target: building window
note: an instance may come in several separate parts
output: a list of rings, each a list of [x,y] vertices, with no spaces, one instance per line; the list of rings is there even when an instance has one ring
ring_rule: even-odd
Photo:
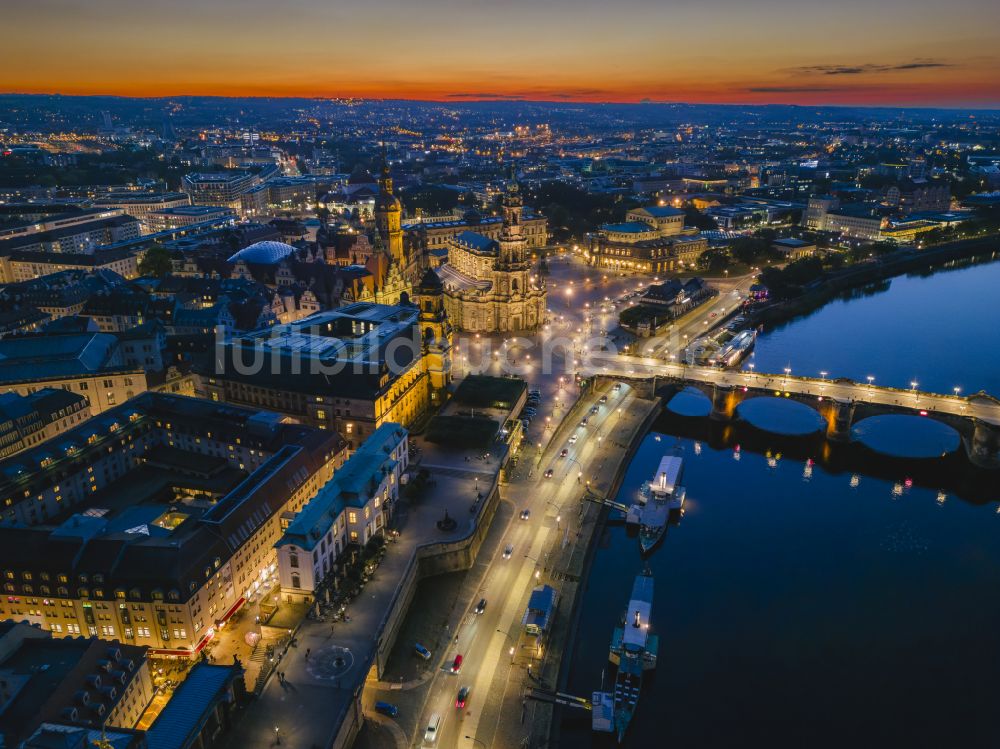
[[[291,574],[292,587],[297,588],[301,588],[301,582],[299,574]]]

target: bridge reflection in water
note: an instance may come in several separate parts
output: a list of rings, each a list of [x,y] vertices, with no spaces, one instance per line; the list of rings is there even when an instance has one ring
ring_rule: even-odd
[[[727,423],[738,418],[737,407],[741,403],[754,398],[775,397],[797,401],[817,411],[826,424],[826,438],[832,442],[850,442],[852,425],[873,416],[894,415],[911,415],[929,418],[946,424],[960,435],[969,461],[981,469],[1000,469],[1000,401],[983,391],[969,396],[945,395],[920,391],[916,387],[906,390],[864,384],[845,379],[830,380],[783,375],[725,370],[716,368],[667,364],[648,358],[618,356],[593,360],[595,374],[634,381],[635,385],[668,397],[686,388],[694,388],[705,394],[711,402],[710,420]]]
[[[843,476],[843,480],[853,487],[866,478],[880,479],[896,485],[920,487],[942,492],[948,496],[955,496],[974,504],[996,503],[996,473],[975,467],[969,460],[964,450],[944,450],[934,457],[882,453],[856,439],[848,442],[831,442],[821,429],[810,433],[781,433],[761,428],[748,421],[740,419],[725,422],[713,421],[703,416],[674,412],[669,405],[652,426],[652,431],[695,441],[714,450],[730,450],[734,461],[744,460],[750,456],[762,456],[768,460],[761,466],[795,463],[801,465],[804,479],[808,477],[813,465],[820,467],[828,474]]]

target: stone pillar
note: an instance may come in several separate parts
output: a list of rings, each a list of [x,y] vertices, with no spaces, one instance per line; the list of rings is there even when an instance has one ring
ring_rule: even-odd
[[[827,437],[830,441],[839,442],[846,442],[850,441],[851,435],[851,430],[855,409],[854,401],[835,401],[833,404],[833,410],[828,422]]]
[[[710,414],[710,419],[716,421],[728,421],[732,418],[736,403],[736,398],[734,388],[730,386],[723,386],[713,385],[711,394],[712,406]]]
[[[976,419],[973,434],[967,445],[967,454],[971,463],[979,468],[990,469],[1000,469],[1000,427]]]

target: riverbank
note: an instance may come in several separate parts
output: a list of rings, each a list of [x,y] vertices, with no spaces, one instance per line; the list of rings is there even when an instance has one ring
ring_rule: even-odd
[[[560,593],[561,597],[544,662],[541,668],[540,680],[555,687],[557,691],[564,691],[570,664],[564,655],[574,651],[580,616],[580,604],[595,552],[595,540],[601,537],[607,516],[607,509],[604,505],[581,498],[580,511],[566,532],[566,539],[575,533],[575,543],[566,544],[555,556],[551,568],[561,581]],[[642,402],[648,405],[644,411],[635,415],[637,419],[624,438],[612,443],[619,450],[613,458],[613,465],[601,464],[589,487],[596,496],[612,498],[617,495],[627,470],[643,437],[662,411],[663,405],[661,397]],[[534,713],[532,736],[534,746],[559,745],[559,721],[553,704],[539,702]],[[595,384],[595,389],[600,389],[602,384]]]
[[[748,326],[780,324],[813,311],[846,292],[914,271],[928,270],[943,264],[960,260],[974,260],[981,257],[984,261],[1000,259],[1000,237],[992,235],[987,237],[963,240],[922,250],[902,249],[872,262],[857,264],[828,275],[813,284],[799,297],[771,304],[753,311],[747,317]]]

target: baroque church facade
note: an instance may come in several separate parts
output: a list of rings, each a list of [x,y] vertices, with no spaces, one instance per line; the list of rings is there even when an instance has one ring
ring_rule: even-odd
[[[447,261],[436,269],[443,287],[445,310],[452,325],[457,329],[469,332],[510,332],[535,330],[544,323],[546,308],[546,289],[543,281],[533,273],[528,244],[522,228],[523,204],[516,182],[512,181],[502,200],[503,223],[497,240],[472,230],[460,232],[449,241]]]
[[[378,182],[379,190],[375,202],[374,212],[375,228],[373,233],[374,247],[371,270],[375,280],[372,297],[358,301],[372,301],[380,304],[393,305],[410,302],[413,292],[413,280],[417,272],[415,258],[410,258],[404,247],[401,217],[402,209],[400,199],[393,193],[393,183],[387,160],[383,158],[382,172]]]

